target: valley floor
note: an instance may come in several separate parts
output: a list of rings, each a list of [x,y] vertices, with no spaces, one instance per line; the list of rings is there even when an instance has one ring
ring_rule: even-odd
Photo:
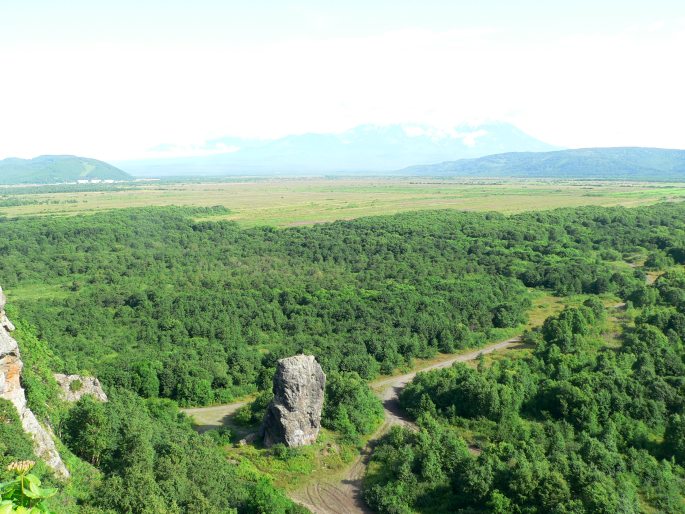
[[[67,215],[90,213],[130,207],[166,206],[209,207],[222,205],[231,211],[202,219],[230,219],[244,226],[292,226],[427,209],[453,209],[471,211],[496,211],[508,213],[576,206],[635,206],[667,201],[682,201],[685,197],[685,185],[681,183],[559,180],[388,178],[361,178],[238,179],[210,182],[159,182],[134,185],[104,187],[91,191],[81,191],[62,186],[44,186],[40,188],[0,188],[0,216]]]

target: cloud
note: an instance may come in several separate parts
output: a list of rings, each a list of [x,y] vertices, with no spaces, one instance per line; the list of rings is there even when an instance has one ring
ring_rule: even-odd
[[[40,153],[77,153],[113,159],[142,157],[162,141],[176,142],[183,151],[202,152],[220,151],[202,147],[202,142],[228,135],[269,138],[304,132],[340,132],[359,124],[404,124],[449,131],[457,125],[492,120],[510,121],[539,138],[561,146],[604,146],[630,144],[685,147],[680,127],[685,111],[681,98],[685,85],[685,72],[679,64],[681,48],[685,48],[684,27],[670,22],[658,30],[625,31],[609,34],[577,34],[572,37],[527,35],[487,27],[446,31],[407,29],[364,37],[295,39],[279,43],[244,46],[227,44],[161,50],[153,47],[92,45],[86,48],[14,48],[0,54],[0,66],[11,79],[0,82],[0,136],[5,154],[31,156]],[[464,136],[470,142],[479,136]]]
[[[485,136],[488,132],[485,130],[479,130],[463,136],[463,141],[466,146],[470,147],[474,147],[476,144],[476,139]]]
[[[219,142],[214,143],[184,144],[175,144],[167,143],[154,146],[150,148],[145,152],[144,157],[149,158],[195,157],[232,153],[238,152],[241,148],[235,145],[229,145]]]

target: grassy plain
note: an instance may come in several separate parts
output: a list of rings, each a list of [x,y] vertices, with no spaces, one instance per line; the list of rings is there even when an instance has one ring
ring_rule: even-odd
[[[467,179],[457,180],[398,178],[313,178],[309,179],[268,179],[219,182],[163,182],[145,183],[93,192],[62,192],[30,194],[24,188],[19,195],[6,188],[0,195],[0,200],[6,199],[25,201],[25,205],[0,206],[0,216],[63,215],[82,214],[128,207],[159,206],[173,205],[206,207],[220,205],[230,209],[232,213],[216,218],[233,220],[244,226],[270,225],[275,226],[290,226],[417,210],[450,208],[471,211],[495,210],[506,213],[589,205],[612,206],[616,205],[635,206],[667,201],[681,201],[685,199],[685,184],[667,183],[576,181],[564,180],[484,180]]]

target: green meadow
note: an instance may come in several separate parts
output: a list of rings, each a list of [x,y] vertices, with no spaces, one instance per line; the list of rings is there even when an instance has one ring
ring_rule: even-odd
[[[635,206],[667,201],[682,201],[685,197],[685,184],[675,183],[551,180],[458,180],[395,178],[312,178],[308,179],[253,179],[207,182],[150,182],[121,186],[103,187],[93,191],[71,190],[64,186],[53,189],[7,188],[0,190],[0,215],[10,217],[41,215],[72,215],[132,207],[177,205],[204,207],[220,205],[232,211],[215,218],[233,220],[244,226],[266,225],[277,226],[292,226],[425,209],[452,209],[468,211],[483,211],[494,210],[506,213],[579,206]]]

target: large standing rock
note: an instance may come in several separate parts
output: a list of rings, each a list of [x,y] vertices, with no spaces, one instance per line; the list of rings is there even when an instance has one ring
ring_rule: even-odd
[[[18,412],[24,431],[32,436],[36,455],[42,459],[60,477],[66,478],[70,475],[56,448],[51,432],[45,429],[39,422],[32,411],[28,408],[25,394],[20,382],[23,366],[17,342],[11,337],[10,332],[14,330],[14,326],[5,315],[4,308],[6,299],[0,287],[0,398],[8,400],[14,405]]]
[[[313,356],[299,355],[279,360],[273,384],[274,399],[267,409],[261,431],[263,435],[264,444],[268,447],[282,442],[289,447],[297,447],[311,444],[316,441],[320,427],[320,420],[324,397],[324,391],[326,377],[321,367]]]

